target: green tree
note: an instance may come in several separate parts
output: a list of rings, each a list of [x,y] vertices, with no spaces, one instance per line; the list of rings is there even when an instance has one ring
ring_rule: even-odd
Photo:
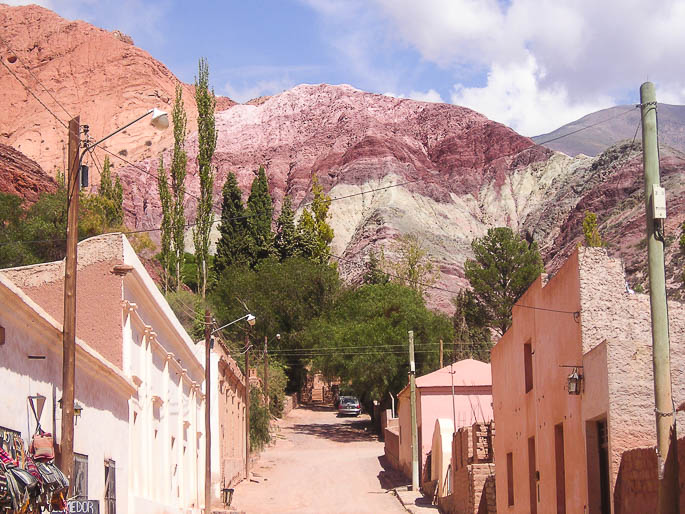
[[[327,221],[331,200],[330,196],[325,194],[322,186],[319,184],[318,177],[314,174],[312,184],[312,189],[313,199],[310,208],[305,208],[298,223],[298,235],[300,242],[300,246],[304,255],[318,262],[324,263],[328,263],[330,256],[330,245],[334,237],[334,231]]]
[[[172,254],[173,220],[173,210],[172,206],[173,202],[169,188],[167,176],[163,161],[163,156],[160,155],[157,175],[160,200],[162,213],[161,228],[161,249],[159,257],[163,270],[162,276],[163,288],[166,295],[170,288],[170,278],[172,274],[172,263],[173,259]]]
[[[384,259],[384,255],[382,250],[380,259],[377,254],[371,249],[368,262],[366,264],[367,269],[363,277],[363,284],[385,284],[389,282],[390,278],[388,274],[383,270],[382,263]]]
[[[438,367],[439,340],[452,341],[453,331],[449,317],[428,310],[421,296],[415,291],[399,284],[390,282],[386,284],[364,285],[357,289],[344,292],[331,310],[311,323],[301,336],[303,347],[313,350],[312,367],[322,371],[328,377],[338,376],[360,399],[365,405],[370,406],[372,400],[386,401],[389,391],[396,393],[406,385],[409,368],[407,353],[407,330],[413,330],[415,343],[417,374],[423,374],[434,370]]]
[[[501,335],[511,326],[511,312],[514,304],[532,283],[544,270],[543,264],[536,243],[529,244],[507,227],[490,228],[484,237],[475,239],[471,244],[475,257],[466,261],[464,266],[465,276],[469,280],[475,300],[484,310],[487,315],[488,326]]]
[[[182,281],[181,273],[184,266],[185,246],[185,231],[186,225],[184,209],[185,187],[185,180],[187,173],[187,154],[184,147],[187,127],[187,118],[184,108],[184,104],[182,96],[182,88],[179,83],[176,87],[174,106],[172,112],[172,119],[174,138],[174,145],[170,172],[171,178],[171,201],[170,205],[171,219],[171,261],[176,274],[175,289],[180,289]]]
[[[216,146],[217,136],[214,117],[216,101],[214,91],[209,89],[209,67],[206,59],[201,58],[199,62],[199,70],[195,82],[195,97],[198,114],[198,165],[200,181],[200,198],[197,210],[197,216],[193,238],[197,263],[198,279],[203,299],[207,290],[210,234],[213,218],[212,214],[214,174],[212,168],[212,160]]]
[[[472,291],[464,289],[452,300],[455,310],[452,319],[455,334],[455,338],[452,351],[452,357],[454,361],[468,358],[472,358],[486,362],[490,362],[490,350],[492,346],[490,330],[488,326],[487,312],[477,301]]]
[[[270,442],[271,438],[269,430],[270,426],[270,416],[269,411],[264,401],[263,394],[260,388],[252,387],[250,391],[250,448],[254,451],[260,451],[264,446]]]
[[[274,254],[274,239],[271,227],[273,212],[273,206],[272,199],[269,192],[268,182],[264,168],[260,167],[257,176],[253,181],[247,203],[247,212],[248,216],[247,221],[249,234],[248,245],[248,252],[250,256],[251,266],[256,266],[261,260],[265,259]]]
[[[590,247],[601,247],[605,246],[605,242],[602,239],[598,229],[597,217],[595,213],[590,211],[585,211],[585,214],[583,222],[583,230],[585,242],[585,246]]]
[[[276,224],[277,230],[274,242],[275,250],[281,261],[294,256],[301,254],[301,250],[298,244],[297,230],[295,222],[295,214],[292,208],[292,202],[290,197],[286,195],[284,198],[280,214]]]
[[[103,200],[102,205],[106,224],[111,227],[117,227],[123,225],[123,189],[118,175],[112,181],[111,166],[109,156],[105,155],[98,193],[98,195]]]
[[[341,286],[337,270],[329,266],[300,257],[291,258],[281,262],[273,257],[260,262],[255,268],[234,266],[225,269],[213,287],[210,299],[219,326],[245,315],[245,304],[256,317],[256,323],[251,331],[256,341],[261,342],[266,337],[273,338],[276,333],[281,333],[281,339],[270,349],[297,349],[301,347],[300,334],[310,322],[329,310],[333,304]],[[299,390],[301,376],[306,372],[303,363],[294,363],[288,370],[289,390]],[[244,333],[237,324],[222,331],[223,338],[234,342],[232,348],[236,350],[243,346]]]
[[[388,264],[394,275],[394,280],[412,289],[422,295],[425,294],[426,289],[434,284],[437,280],[438,275],[437,270],[433,264],[428,258],[428,254],[427,249],[423,248],[416,235],[412,234],[408,234],[400,237],[397,242],[398,260]]]
[[[242,193],[238,185],[235,174],[231,172],[228,175],[222,191],[223,200],[222,202],[221,223],[219,227],[220,237],[217,243],[214,264],[214,270],[217,277],[227,268],[235,265],[246,264],[248,260],[247,247],[248,229],[246,212],[242,200]]]

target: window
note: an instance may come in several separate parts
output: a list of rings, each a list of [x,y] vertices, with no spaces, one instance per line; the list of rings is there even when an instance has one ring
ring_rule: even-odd
[[[565,473],[564,450],[564,442],[563,423],[555,425],[555,450],[556,472],[557,514],[566,514],[565,489]]]
[[[88,456],[80,454],[74,453],[74,468],[73,473],[74,477],[73,492],[74,499],[83,500],[88,500]]]
[[[105,473],[105,479],[104,514],[116,514],[116,498],[115,461],[109,459],[105,461],[104,467]]]
[[[532,354],[532,350],[531,343],[529,342],[524,344],[524,359],[525,381],[525,392],[527,393],[533,389],[533,371]]]
[[[513,472],[513,455],[511,452],[507,454],[507,480],[508,502],[509,507],[514,505],[514,495]]]

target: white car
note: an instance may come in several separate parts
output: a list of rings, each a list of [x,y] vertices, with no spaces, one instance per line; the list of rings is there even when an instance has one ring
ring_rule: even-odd
[[[361,412],[361,406],[359,400],[355,397],[345,396],[347,397],[341,397],[338,407],[338,416],[350,415],[359,416]]]

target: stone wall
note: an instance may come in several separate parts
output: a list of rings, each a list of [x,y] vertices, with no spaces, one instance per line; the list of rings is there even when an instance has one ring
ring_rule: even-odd
[[[281,417],[286,417],[292,410],[298,407],[298,393],[293,393],[293,394],[285,396],[283,402],[284,402],[283,411],[283,416]]]
[[[622,457],[614,494],[614,514],[642,514],[648,512],[657,512],[657,491],[658,487],[657,474],[657,461],[655,448],[639,448],[625,452]],[[680,512],[685,512],[685,454],[685,438],[681,438],[678,442],[679,478],[680,486]]]

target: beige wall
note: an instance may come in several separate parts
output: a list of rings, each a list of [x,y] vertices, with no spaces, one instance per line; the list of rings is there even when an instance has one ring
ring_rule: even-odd
[[[529,438],[534,436],[536,461],[532,469],[540,472],[538,512],[556,512],[558,464],[555,425],[563,426],[563,450],[565,502],[566,512],[596,512],[600,507],[599,457],[597,421],[605,421],[608,428],[609,483],[612,502],[623,453],[633,448],[655,444],[654,402],[652,374],[649,296],[627,293],[621,261],[608,257],[603,249],[582,248],[573,254],[557,274],[545,286],[539,278],[517,303],[538,309],[514,307],[512,327],[492,350],[493,393],[498,430],[495,444],[498,511],[503,512],[530,512]],[[685,378],[680,365],[685,357],[685,310],[682,304],[669,303],[673,386],[675,401],[685,396]],[[571,370],[564,365],[583,365],[584,388],[580,396],[568,395],[566,380]],[[525,392],[523,347],[529,341],[533,351],[533,391]],[[513,459],[514,506],[508,506],[507,455],[511,451]],[[580,311],[577,323],[572,314],[554,311]]]
[[[535,437],[535,470],[540,472],[539,490],[540,502],[533,496],[538,512],[556,512],[557,501],[555,443],[555,426],[561,424],[563,430],[565,469],[566,513],[584,512],[587,485],[584,474],[572,470],[584,470],[586,466],[584,453],[585,441],[581,418],[581,401],[579,396],[570,396],[566,389],[566,378],[570,370],[559,365],[582,365],[581,326],[571,313],[580,310],[578,260],[575,252],[554,277],[543,287],[542,278],[538,278],[516,304],[526,306],[513,308],[513,325],[492,350],[492,366],[494,413],[497,432],[495,439],[496,482],[498,512],[531,513],[531,493],[529,477],[529,437]],[[531,392],[525,392],[524,346],[531,343],[533,380]],[[507,453],[513,453],[513,505],[509,505],[507,474]],[[527,308],[538,307],[564,312],[556,312]]]

